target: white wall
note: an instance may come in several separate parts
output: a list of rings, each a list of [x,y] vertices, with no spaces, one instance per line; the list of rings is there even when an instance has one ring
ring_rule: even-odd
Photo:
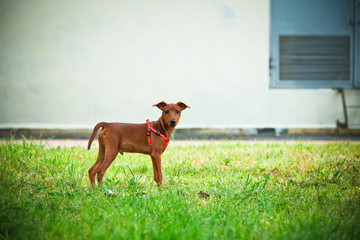
[[[192,108],[184,112],[179,127],[292,127],[319,128],[334,127],[337,119],[343,120],[341,97],[331,90],[279,90],[269,89],[269,0],[245,1],[227,0],[204,0],[200,1],[184,0],[124,1],[48,0],[0,0],[0,128],[14,127],[67,128],[90,128],[99,121],[144,122],[146,118],[157,119],[160,111],[150,106],[162,100],[170,102],[183,101]],[[360,116],[356,111],[352,117],[352,127],[360,127]]]

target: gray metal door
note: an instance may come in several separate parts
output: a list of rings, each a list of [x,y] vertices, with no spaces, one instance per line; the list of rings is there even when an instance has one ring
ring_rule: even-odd
[[[354,45],[355,52],[354,71],[354,87],[356,88],[360,88],[360,0],[356,0],[354,4],[354,20],[353,25],[354,23],[355,41],[355,47]]]
[[[321,88],[338,87],[351,88],[359,86],[359,56],[360,37],[359,33],[360,23],[359,18],[360,0],[271,0],[271,38],[270,69],[271,77],[270,86],[276,88]]]

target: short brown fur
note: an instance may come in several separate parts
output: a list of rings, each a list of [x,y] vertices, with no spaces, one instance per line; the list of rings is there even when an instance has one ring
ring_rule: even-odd
[[[151,132],[152,148],[150,146],[147,137],[147,124],[113,123],[99,122],[94,128],[92,135],[89,140],[88,145],[89,150],[97,133],[100,128],[98,140],[99,144],[99,150],[97,160],[93,166],[88,170],[91,184],[95,186],[95,175],[97,175],[97,180],[99,184],[102,182],[104,173],[116,157],[119,152],[122,154],[125,152],[146,154],[151,156],[153,166],[154,178],[155,182],[162,187],[161,155],[165,150],[167,145],[165,140],[159,136]],[[151,122],[151,127],[159,131],[168,138],[169,138],[175,127],[179,121],[182,111],[190,107],[181,102],[174,104],[168,104],[163,101],[154,105],[163,111],[160,118],[156,121]]]

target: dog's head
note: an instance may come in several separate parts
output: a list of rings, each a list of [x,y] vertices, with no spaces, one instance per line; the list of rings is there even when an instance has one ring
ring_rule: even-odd
[[[178,124],[181,114],[181,112],[187,108],[191,108],[182,102],[178,102],[175,104],[169,104],[164,101],[161,102],[153,105],[153,107],[158,107],[161,111],[162,109],[162,114],[161,118],[166,127],[174,127]]]

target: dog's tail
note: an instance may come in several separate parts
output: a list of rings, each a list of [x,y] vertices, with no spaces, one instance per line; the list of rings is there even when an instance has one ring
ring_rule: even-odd
[[[90,138],[88,144],[88,149],[87,147],[88,151],[91,147],[91,145],[95,137],[96,136],[99,129],[100,128],[102,127],[103,129],[104,127],[107,123],[105,122],[101,122],[99,123],[95,126],[92,134]]]

